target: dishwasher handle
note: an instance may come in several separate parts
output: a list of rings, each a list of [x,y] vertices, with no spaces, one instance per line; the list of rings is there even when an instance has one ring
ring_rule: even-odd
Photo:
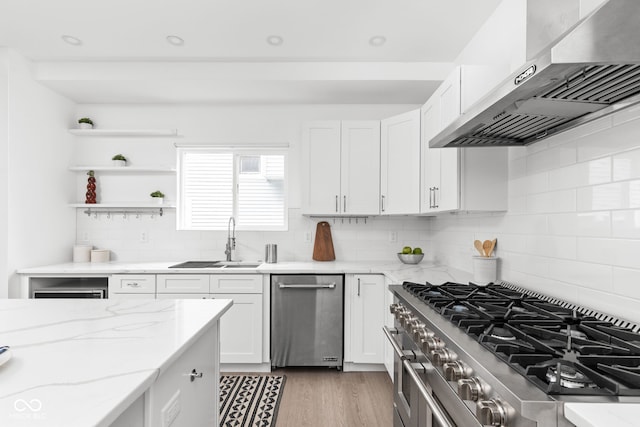
[[[281,282],[277,282],[280,289],[292,288],[301,289],[333,289],[337,286],[335,282],[324,284],[285,284]]]

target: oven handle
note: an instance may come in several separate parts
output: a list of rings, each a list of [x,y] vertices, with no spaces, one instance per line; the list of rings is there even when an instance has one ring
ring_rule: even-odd
[[[455,427],[449,420],[445,413],[446,413],[440,405],[431,395],[423,383],[421,379],[411,363],[404,354],[400,346],[393,337],[392,335],[398,333],[397,331],[393,331],[384,325],[383,331],[387,338],[390,342],[395,352],[401,360],[403,365],[425,399],[434,416],[440,425],[447,427]]]

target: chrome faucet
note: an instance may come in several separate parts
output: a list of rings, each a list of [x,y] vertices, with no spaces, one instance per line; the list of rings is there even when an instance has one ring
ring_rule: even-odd
[[[230,216],[228,224],[228,234],[225,252],[226,256],[226,261],[232,261],[232,251],[235,250],[236,241],[235,234],[235,228],[236,224],[233,216]],[[233,221],[233,236],[231,230],[231,224]]]

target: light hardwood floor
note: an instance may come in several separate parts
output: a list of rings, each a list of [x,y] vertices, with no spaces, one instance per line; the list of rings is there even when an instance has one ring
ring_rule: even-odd
[[[392,426],[392,384],[387,372],[339,372],[333,369],[322,369],[287,368],[274,370],[271,374],[286,375],[285,387],[277,417],[276,427],[359,427],[388,427]]]

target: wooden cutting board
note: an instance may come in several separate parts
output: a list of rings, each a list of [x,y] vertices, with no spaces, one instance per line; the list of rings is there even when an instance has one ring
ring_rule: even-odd
[[[313,260],[320,261],[331,261],[335,260],[335,256],[331,233],[329,222],[322,221],[317,224],[316,232],[313,255]]]

